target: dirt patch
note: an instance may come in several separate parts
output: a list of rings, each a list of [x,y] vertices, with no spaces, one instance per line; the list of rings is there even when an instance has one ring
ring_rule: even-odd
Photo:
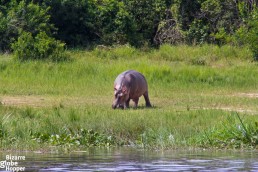
[[[0,99],[0,104],[4,105],[5,106],[16,106],[20,107],[24,106],[39,107],[56,107],[63,106],[68,107],[73,106],[95,105],[100,104],[98,105],[111,104],[111,99],[108,97],[76,97],[56,96],[45,96],[25,95],[21,95],[19,96],[1,96]]]
[[[234,95],[234,96],[243,97],[254,98],[258,98],[258,93],[237,93],[235,94]]]
[[[254,110],[241,108],[233,107],[195,107],[190,109],[198,110],[202,109],[205,110],[209,110],[213,109],[216,110],[220,110],[232,112],[245,113],[247,113],[253,115],[258,113],[258,111]]]

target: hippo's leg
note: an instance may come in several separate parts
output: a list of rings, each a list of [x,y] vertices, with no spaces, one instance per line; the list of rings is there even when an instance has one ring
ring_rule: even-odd
[[[136,99],[133,99],[134,104],[134,108],[137,108],[138,104],[139,98],[134,98]]]
[[[130,97],[126,102],[125,104],[126,108],[129,108]]]
[[[146,103],[146,107],[151,107],[151,105],[148,94],[148,91],[146,91],[143,95]]]

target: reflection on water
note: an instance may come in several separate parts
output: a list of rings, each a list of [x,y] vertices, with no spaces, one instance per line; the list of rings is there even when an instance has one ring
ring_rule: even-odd
[[[129,148],[123,148],[119,149],[92,149],[82,152],[75,152],[68,154],[55,153],[55,154],[19,152],[14,153],[2,152],[0,156],[2,161],[6,161],[6,155],[17,156],[15,155],[26,156],[26,160],[17,160],[19,167],[25,167],[25,171],[100,171],[258,171],[258,152],[222,151],[211,152],[209,151],[185,151],[181,150],[165,151],[146,151]],[[7,170],[5,168],[1,168],[2,172]]]

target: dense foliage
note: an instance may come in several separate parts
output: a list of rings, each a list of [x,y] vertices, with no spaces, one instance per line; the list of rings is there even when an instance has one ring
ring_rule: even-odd
[[[24,32],[19,36],[18,41],[12,44],[12,49],[13,47],[15,57],[20,60],[24,61],[30,59],[48,59],[54,61],[61,61],[69,59],[68,55],[64,50],[64,44],[57,40],[48,36],[45,32],[41,32],[34,37],[32,35],[30,32]]]
[[[177,44],[181,43],[194,44],[212,43],[220,45],[228,43],[239,45],[247,44],[252,50],[256,59],[258,58],[258,22],[257,18],[258,14],[257,1],[236,0],[238,1],[229,0],[139,0],[55,0],[13,0],[9,1],[5,0],[0,0],[0,51],[11,51],[11,44],[15,43],[24,31],[31,33],[34,38],[40,32],[45,32],[48,36],[60,40],[70,47],[87,47],[99,44],[109,45],[120,44],[129,44],[136,47],[140,47],[148,45],[159,45],[164,43]]]

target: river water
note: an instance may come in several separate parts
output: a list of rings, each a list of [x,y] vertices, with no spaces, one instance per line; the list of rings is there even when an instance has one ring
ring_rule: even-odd
[[[91,149],[84,151],[68,153],[63,153],[59,152],[55,153],[25,152],[1,152],[1,158],[0,171],[9,171],[16,168],[27,171],[60,171],[64,172],[77,171],[258,171],[258,151],[210,151],[200,150],[196,151],[180,150],[158,151],[142,150],[131,148],[123,148],[119,149]],[[3,161],[7,162],[6,166],[3,165]],[[14,165],[15,161],[18,164]],[[11,160],[13,164],[10,165]],[[9,159],[10,157],[14,160]]]

